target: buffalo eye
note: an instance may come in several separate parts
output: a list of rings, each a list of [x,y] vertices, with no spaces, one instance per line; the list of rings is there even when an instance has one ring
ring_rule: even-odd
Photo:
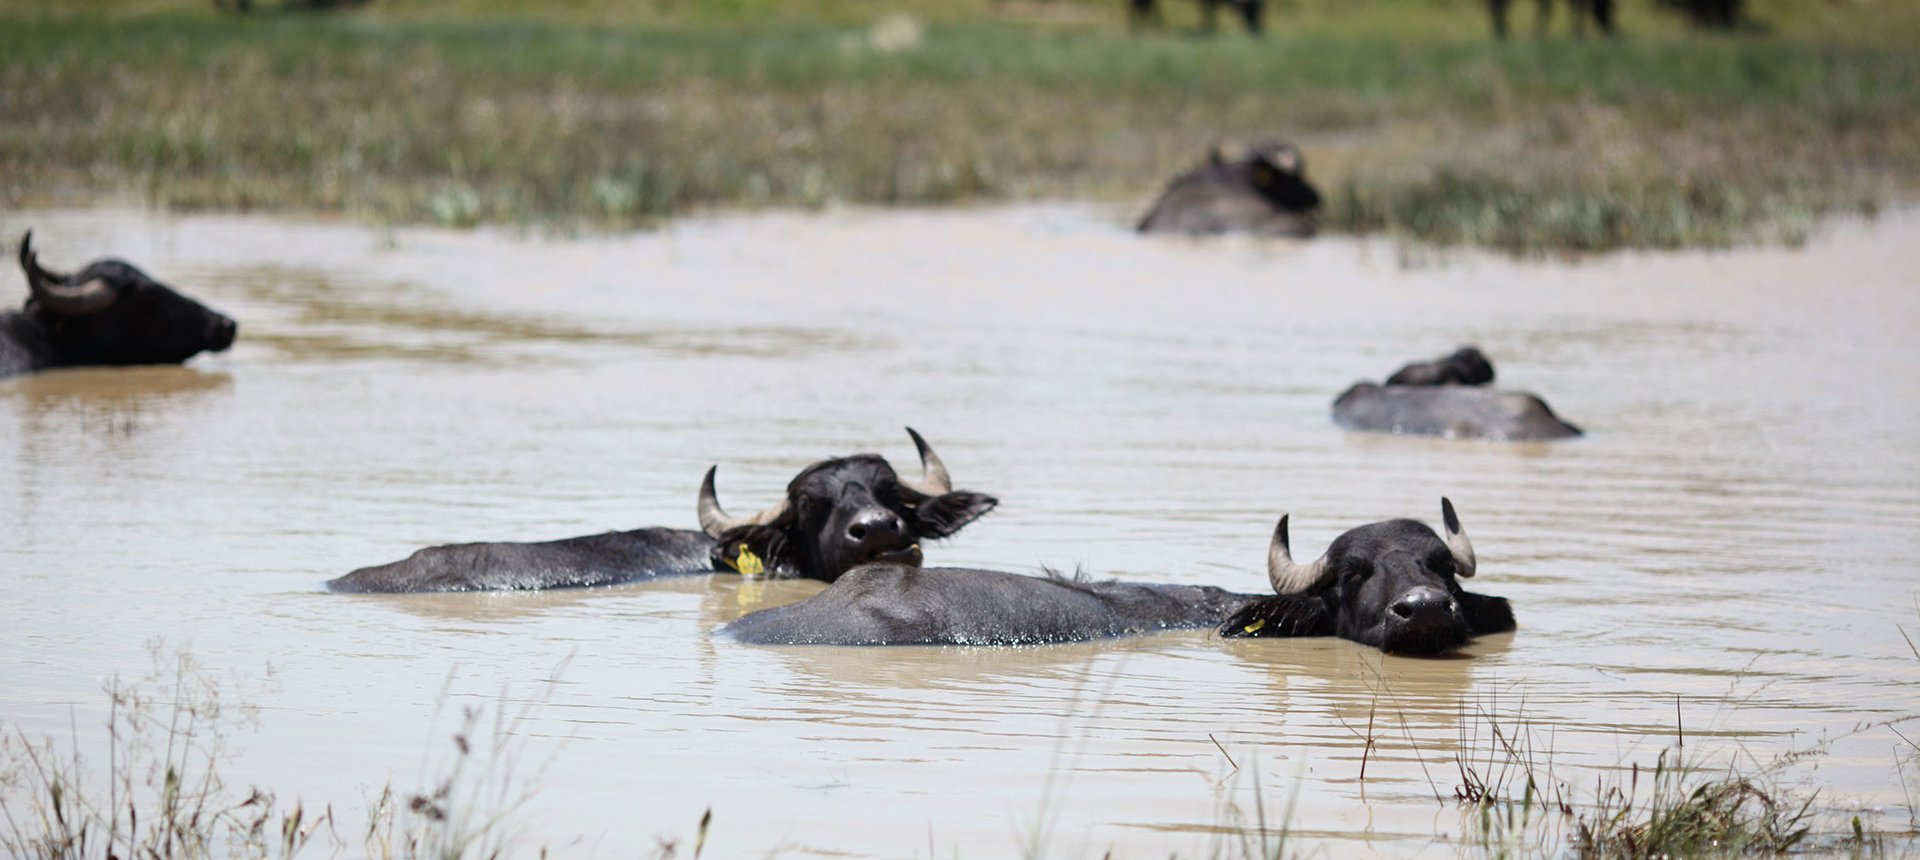
[[[888,478],[877,481],[872,491],[876,501],[882,505],[891,508],[898,508],[903,507],[911,509],[915,506],[913,502],[909,501],[902,492],[902,487],[896,479]]]

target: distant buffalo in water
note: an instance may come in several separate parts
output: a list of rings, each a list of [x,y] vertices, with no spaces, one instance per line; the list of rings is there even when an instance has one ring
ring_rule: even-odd
[[[1230,6],[1239,13],[1249,33],[1257,36],[1263,32],[1263,22],[1264,0],[1200,0],[1203,19],[1201,27],[1203,32],[1212,33],[1218,31],[1217,17],[1218,7],[1222,5]],[[1136,29],[1151,24],[1160,24],[1163,20],[1157,0],[1129,0],[1129,23]]]
[[[1291,558],[1287,516],[1281,516],[1269,546],[1268,577],[1276,595],[1257,600],[1241,609],[1221,627],[1222,637],[1278,637],[1337,636],[1386,651],[1407,654],[1438,654],[1461,646],[1474,636],[1510,631],[1516,626],[1508,600],[1466,592],[1458,582],[1477,573],[1477,558],[1449,499],[1441,499],[1445,539],[1417,520],[1397,519],[1357,527],[1336,538],[1322,557],[1303,566]]]
[[[946,467],[920,434],[908,428],[922,460],[923,475],[918,481],[900,477],[882,457],[868,454],[828,460],[808,466],[790,484],[785,498],[761,514],[743,518],[729,517],[716,499],[713,468],[702,482],[697,509],[701,530],[648,528],[534,543],[472,543],[427,547],[398,562],[356,570],[327,584],[337,592],[423,592],[542,589],[607,585],[673,575],[732,570],[751,575],[800,576],[832,581],[857,565],[876,561],[918,567],[922,558],[921,541],[950,536],[998,504],[992,496],[953,489]]]
[[[1242,158],[1229,160],[1215,147],[1203,166],[1174,178],[1136,227],[1139,232],[1200,235],[1236,232],[1260,235],[1303,237],[1314,235],[1321,196],[1305,178],[1304,156],[1290,143],[1270,142],[1252,146]]]
[[[1464,347],[1453,354],[1434,361],[1407,365],[1390,377],[1385,385],[1362,381],[1350,387],[1333,402],[1332,417],[1338,426],[1351,430],[1502,441],[1541,441],[1579,436],[1583,431],[1557,417],[1542,399],[1530,393],[1503,391],[1486,386],[1495,378],[1491,362],[1475,347]]]
[[[30,291],[22,310],[0,314],[0,377],[64,367],[111,365],[179,364],[202,351],[224,351],[235,341],[237,323],[156,281],[126,262],[110,259],[96,261],[73,274],[61,274],[42,268],[32,247],[30,230],[20,241],[19,258]]]

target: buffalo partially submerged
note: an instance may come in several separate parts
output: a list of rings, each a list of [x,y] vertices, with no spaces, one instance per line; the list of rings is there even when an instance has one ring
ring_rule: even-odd
[[[852,569],[822,593],[800,602],[746,614],[718,631],[739,642],[767,645],[1026,645],[1089,640],[1172,629],[1213,627],[1260,596],[1233,593],[1215,587],[1090,581],[1056,575],[1034,576],[979,569],[920,568],[899,564],[873,564]]]
[[[126,262],[109,259],[94,262],[73,274],[59,274],[41,267],[32,248],[30,230],[20,241],[19,260],[30,289],[23,310],[0,314],[0,377],[62,367],[101,365],[179,364],[202,351],[223,351],[234,342],[237,323],[156,281]]]
[[[953,490],[946,467],[923,438],[908,428],[922,460],[923,476],[917,480],[902,478],[878,455],[859,455],[814,463],[793,479],[783,500],[754,517],[732,518],[718,505],[712,468],[703,479],[697,509],[702,530],[649,528],[535,543],[472,543],[428,547],[394,563],[360,569],[327,583],[330,590],[346,592],[416,592],[539,589],[607,585],[671,575],[733,570],[749,574],[810,577],[831,581],[858,564],[882,561],[918,566],[921,559],[920,540],[948,537],[998,504],[990,495]]]
[[[1504,441],[1539,441],[1579,436],[1583,431],[1557,417],[1544,401],[1532,393],[1503,391],[1486,386],[1495,378],[1492,364],[1478,349],[1468,346],[1436,361],[1410,364],[1389,377],[1385,385],[1364,381],[1351,386],[1333,403],[1332,414],[1336,425],[1352,430]]]
[[[1301,565],[1291,559],[1287,515],[1280,518],[1269,549],[1269,580],[1276,593],[1242,608],[1220,628],[1222,637],[1336,636],[1398,654],[1436,654],[1456,648],[1474,636],[1509,631],[1516,627],[1508,600],[1466,592],[1457,580],[1475,576],[1476,556],[1450,501],[1442,498],[1444,540],[1423,522],[1401,518],[1357,527],[1336,538],[1321,559]]]
[[[1207,164],[1175,178],[1136,226],[1142,233],[1209,234],[1240,232],[1259,235],[1305,237],[1313,235],[1321,196],[1306,180],[1304,157],[1295,146],[1281,141],[1252,146],[1244,157],[1228,161],[1217,148],[1210,153]]]

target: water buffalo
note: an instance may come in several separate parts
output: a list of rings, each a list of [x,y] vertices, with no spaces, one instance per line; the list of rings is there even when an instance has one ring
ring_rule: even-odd
[[[1351,386],[1333,403],[1332,416],[1338,426],[1351,430],[1503,441],[1538,441],[1580,436],[1583,431],[1557,417],[1542,399],[1528,392],[1501,391],[1487,386],[1495,376],[1491,362],[1476,348],[1468,346],[1436,361],[1410,364],[1389,377],[1386,386],[1364,380]]]
[[[953,490],[946,466],[918,433],[908,428],[922,460],[923,476],[917,480],[902,478],[878,455],[859,455],[812,464],[791,481],[785,499],[759,515],[738,519],[727,516],[716,499],[713,467],[702,482],[697,509],[702,530],[648,528],[534,543],[472,543],[427,547],[398,562],[356,570],[327,584],[337,592],[417,592],[539,589],[609,585],[670,575],[732,570],[751,575],[803,576],[832,581],[853,566],[874,560],[919,565],[921,540],[947,537],[994,507],[998,501],[984,494]]]
[[[1175,178],[1136,226],[1141,233],[1209,234],[1242,232],[1260,235],[1306,237],[1314,234],[1321,195],[1306,181],[1304,158],[1297,148],[1281,141],[1255,145],[1240,159],[1228,161],[1216,147],[1205,165]]]
[[[1587,18],[1591,17],[1604,34],[1611,36],[1615,33],[1614,18],[1614,0],[1569,0],[1575,35],[1583,35]],[[1488,0],[1488,7],[1496,38],[1505,39],[1508,34],[1508,9],[1512,0]],[[1551,17],[1554,0],[1538,0],[1536,20],[1537,30],[1544,35],[1547,31]]]
[[[1034,576],[980,569],[918,568],[903,564],[882,563],[861,566],[847,572],[822,593],[800,602],[750,613],[723,627],[719,634],[740,642],[767,645],[1025,645],[1079,641],[1172,629],[1214,627],[1261,596],[1233,593],[1216,587],[1092,581],[1053,574]]]
[[[156,281],[126,262],[110,259],[93,262],[77,273],[61,275],[41,267],[32,248],[30,230],[20,241],[19,260],[28,282],[29,296],[22,310],[0,314],[0,377],[62,367],[106,365],[177,364],[203,351],[223,351],[233,343],[237,323]]]
[[[1508,600],[1463,591],[1457,580],[1474,576],[1477,564],[1474,551],[1449,500],[1441,499],[1445,540],[1424,523],[1408,519],[1395,519],[1354,528],[1335,539],[1321,558],[1303,566],[1291,558],[1287,515],[1280,518],[1269,548],[1268,574],[1275,593],[1239,609],[1219,630],[1224,637],[1275,637],[1336,636],[1399,654],[1435,654],[1457,648],[1473,636],[1510,631],[1516,627]]]
[[[1201,27],[1204,32],[1211,33],[1217,31],[1217,14],[1219,5],[1227,5],[1238,11],[1250,34],[1257,36],[1262,33],[1264,0],[1200,0],[1203,19]],[[1129,18],[1131,26],[1138,29],[1150,23],[1158,24],[1162,19],[1157,0],[1129,0]]]
[[[1704,29],[1731,30],[1745,23],[1744,0],[1661,0],[1661,4],[1682,14],[1691,25]]]

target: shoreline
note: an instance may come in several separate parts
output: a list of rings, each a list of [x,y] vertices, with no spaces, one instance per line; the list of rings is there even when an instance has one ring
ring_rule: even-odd
[[[1283,18],[1266,40],[1127,34],[1118,24],[1020,25],[969,9],[941,14],[914,5],[902,37],[884,21],[756,19],[752,10],[697,24],[639,13],[597,25],[563,15],[508,17],[368,14],[217,16],[202,4],[163,0],[132,16],[46,16],[18,0],[0,9],[0,86],[14,95],[0,139],[0,170],[19,179],[1,194],[10,206],[130,197],[171,211],[327,211],[373,225],[518,226],[563,230],[646,227],[712,211],[810,210],[841,205],[940,206],[1044,200],[1146,201],[1216,144],[1289,136],[1307,151],[1308,177],[1323,191],[1325,235],[1386,236],[1406,246],[1487,248],[1522,256],[1632,248],[1724,247],[1749,241],[1799,241],[1821,216],[1910,204],[1920,192],[1920,57],[1864,36],[1853,42],[1780,32],[1707,40],[1647,18],[1618,41],[1551,38],[1491,44],[1472,14],[1399,6],[1346,15],[1308,8]],[[1920,33],[1920,11],[1848,11],[1850,25]]]

